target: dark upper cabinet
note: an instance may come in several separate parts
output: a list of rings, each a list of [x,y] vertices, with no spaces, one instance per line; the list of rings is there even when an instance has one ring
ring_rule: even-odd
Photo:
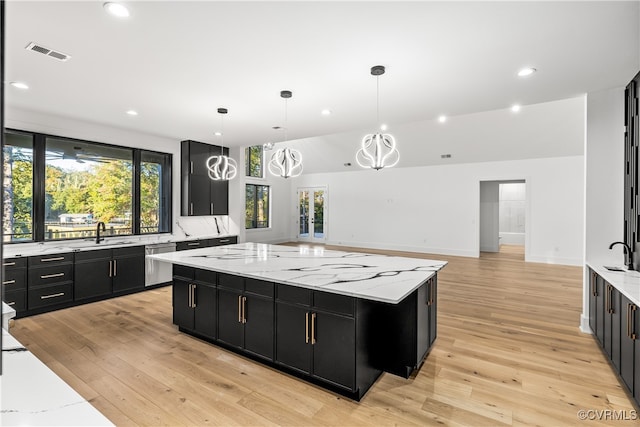
[[[207,160],[210,156],[219,155],[222,151],[221,147],[190,140],[181,141],[181,175],[182,179],[181,200],[181,216],[228,215],[228,181],[215,181],[210,179],[208,173]],[[229,151],[226,147],[223,154],[228,155]]]

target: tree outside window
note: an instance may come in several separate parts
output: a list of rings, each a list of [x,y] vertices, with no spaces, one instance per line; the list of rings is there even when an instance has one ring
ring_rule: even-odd
[[[270,190],[269,186],[264,185],[246,184],[246,210],[245,229],[269,228],[269,206]]]
[[[245,162],[246,176],[250,177],[263,178],[264,175],[263,170],[263,145],[256,145],[258,146],[245,147]]]

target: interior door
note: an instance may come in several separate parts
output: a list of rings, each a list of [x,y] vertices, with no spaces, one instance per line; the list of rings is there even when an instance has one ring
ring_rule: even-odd
[[[326,214],[327,191],[326,187],[321,187],[317,188],[298,188],[298,211],[299,215],[298,224],[298,237],[300,241],[319,242],[324,242],[326,239],[326,225],[327,227]]]

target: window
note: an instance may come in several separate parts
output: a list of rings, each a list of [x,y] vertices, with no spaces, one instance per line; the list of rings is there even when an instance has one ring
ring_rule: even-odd
[[[251,177],[263,178],[264,175],[263,170],[263,146],[261,145],[254,146],[245,148],[245,160],[246,176]]]
[[[133,199],[133,153],[132,149],[100,145],[93,143],[47,137],[46,141],[45,164],[45,240],[52,240],[95,236],[97,222],[104,222],[107,227],[105,235],[133,235],[132,211]]]
[[[264,185],[246,184],[246,204],[245,209],[246,213],[245,226],[246,229],[269,228],[269,203],[270,191],[269,186]]]
[[[4,164],[3,185],[4,214],[3,219],[3,242],[32,241],[33,239],[33,136],[29,134],[23,134],[9,131],[5,135],[5,145],[3,149]]]
[[[4,152],[4,187],[5,213],[3,221],[4,242],[41,241],[95,237],[98,222],[105,222],[107,235],[124,235],[171,232],[171,166],[172,156],[168,154],[27,132],[7,131]]]

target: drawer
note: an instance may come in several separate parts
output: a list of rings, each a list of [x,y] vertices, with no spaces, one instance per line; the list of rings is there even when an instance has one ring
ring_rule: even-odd
[[[176,251],[180,251],[184,250],[195,249],[202,247],[206,247],[208,246],[206,242],[207,241],[201,241],[197,240],[195,241],[177,242],[176,247]]]
[[[18,312],[25,311],[27,307],[26,302],[26,290],[19,290],[17,291],[8,291],[4,292],[3,297],[4,302],[10,306]]]
[[[116,258],[122,257],[141,256],[145,255],[145,246],[132,246],[130,247],[117,248],[113,249],[113,257]]]
[[[32,289],[28,290],[28,306],[29,310],[37,308],[69,302],[73,301],[73,283],[71,282],[60,283],[60,284]]]
[[[179,265],[175,265],[174,263],[173,268],[173,276],[177,276],[188,280],[193,280],[194,278],[194,273],[195,269],[196,268]]]
[[[218,285],[224,287],[240,290],[242,291],[244,288],[244,277],[220,273],[218,276]]]
[[[236,244],[237,242],[237,236],[231,236],[229,237],[224,237],[209,239],[209,246],[218,246],[223,245]]]
[[[3,264],[2,264],[5,269],[5,271],[16,268],[26,268],[27,264],[27,258],[17,257],[15,258],[8,258],[3,260]]]
[[[277,284],[277,300],[282,301],[310,306],[311,304],[311,292],[309,289],[297,287],[287,285],[283,285]]]
[[[274,297],[274,283],[262,281],[257,279],[245,278],[245,292],[260,295],[272,298]]]
[[[23,268],[16,269],[9,269],[5,271],[4,277],[2,282],[4,291],[8,291],[22,289],[26,289],[26,274],[27,270]]]
[[[215,286],[217,282],[217,273],[214,271],[205,270],[201,269],[195,269],[195,280],[203,283],[210,284]]]
[[[318,291],[314,291],[314,307],[322,310],[352,316],[355,314],[355,298],[347,296]]]
[[[73,264],[64,264],[62,265],[53,265],[45,267],[33,268],[29,269],[28,274],[28,281],[29,287],[34,287],[48,285],[73,280]]]
[[[29,267],[50,265],[53,264],[73,263],[73,253],[63,253],[61,254],[53,254],[49,255],[33,256],[28,258],[28,265]]]
[[[75,261],[78,262],[93,260],[104,259],[111,259],[111,249],[101,249],[99,250],[93,250],[83,251],[75,253]]]

